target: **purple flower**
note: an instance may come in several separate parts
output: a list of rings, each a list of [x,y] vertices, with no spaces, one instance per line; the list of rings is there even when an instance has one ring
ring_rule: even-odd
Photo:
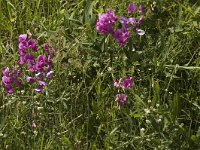
[[[46,82],[42,81],[40,81],[38,82],[40,86],[46,86],[47,85]]]
[[[136,11],[137,7],[137,5],[133,3],[131,4],[129,4],[128,9],[128,13],[134,13]]]
[[[27,38],[27,34],[21,34],[18,38],[19,42],[22,42],[26,40]]]
[[[50,72],[52,68],[52,66],[50,65],[46,65],[48,66],[44,68],[45,73],[46,72]]]
[[[29,65],[28,69],[29,69],[30,72],[34,72],[36,69],[35,65]]]
[[[2,71],[3,75],[6,76],[9,74],[9,68],[8,67]]]
[[[27,54],[26,54],[24,58],[25,58],[25,60],[28,64],[30,66],[34,65],[35,63],[34,55],[30,53],[29,53]]]
[[[15,80],[16,86],[21,87],[22,85],[22,84],[21,80],[17,79]]]
[[[142,16],[140,19],[139,17],[138,23],[139,25],[144,24],[144,18]]]
[[[115,97],[115,101],[121,105],[124,105],[126,102],[126,95],[124,94],[117,94]]]
[[[42,86],[36,86],[38,87],[34,90],[37,92],[44,92],[44,87]]]
[[[130,33],[128,29],[127,28],[123,28],[121,29],[117,29],[114,33],[113,35],[117,42],[120,46],[120,47],[124,47],[125,43],[126,44],[130,37]]]
[[[48,60],[47,59],[45,56],[41,55],[39,55],[38,58],[38,60],[36,64],[36,69],[40,72],[44,71],[43,70],[43,66],[44,67],[46,63],[44,63]]]
[[[32,40],[29,40],[28,43],[28,47],[33,50],[36,51],[37,51],[37,43]]]
[[[14,75],[18,77],[21,75],[21,70],[13,70],[13,75]]]
[[[136,19],[134,18],[128,18],[128,22],[132,25],[136,23]]]
[[[133,78],[131,77],[127,77],[126,79],[122,81],[122,88],[124,89],[128,89],[132,88],[133,84]]]
[[[49,48],[50,48],[49,44],[45,44],[44,46],[44,50],[48,55],[49,53]]]
[[[4,87],[7,93],[9,94],[13,94],[14,92],[13,88],[11,84],[7,84],[5,85],[4,86]]]
[[[146,13],[146,10],[142,8],[141,4],[139,7],[139,13],[143,15],[147,14]]]
[[[49,79],[53,77],[53,73],[55,73],[53,71],[49,71],[46,75],[46,78],[50,78]]]
[[[126,95],[125,94],[121,94],[120,97],[120,104],[123,105],[126,103]]]
[[[99,33],[106,35],[110,33],[113,34],[114,30],[113,28],[115,24],[115,23],[117,20],[117,18],[112,10],[111,10],[107,11],[107,12],[100,15],[99,16],[98,20],[97,21],[96,28]]]
[[[2,78],[2,82],[5,84],[12,84],[14,81],[14,77],[12,76],[3,76]]]
[[[28,45],[26,41],[23,41],[19,43],[19,48],[21,52],[21,50],[25,51],[27,49]]]
[[[46,82],[42,81],[37,82],[39,83],[39,84],[35,90],[37,92],[44,92],[44,86],[46,86]]]
[[[36,82],[35,81],[35,78],[28,76],[26,78],[27,82],[32,83]]]
[[[129,26],[129,18],[123,17],[124,16],[120,17],[119,23],[120,22],[121,23],[123,27],[128,28]]]
[[[38,79],[42,79],[44,76],[42,75],[44,74],[40,72],[36,74],[35,73],[35,77]]]
[[[21,56],[18,61],[19,66],[20,65],[23,65],[25,62],[24,57]]]

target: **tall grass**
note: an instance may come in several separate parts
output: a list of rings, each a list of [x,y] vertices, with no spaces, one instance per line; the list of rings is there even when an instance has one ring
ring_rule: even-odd
[[[135,51],[132,51],[131,43],[122,49],[116,43],[111,36],[103,36],[98,34],[95,28],[96,21],[99,13],[103,13],[108,9],[113,9],[118,16],[127,14],[127,6],[131,1],[112,0],[108,1],[93,0],[88,1],[84,0],[75,1],[55,0],[2,0],[0,4],[0,70],[8,66],[15,66],[18,59],[18,42],[17,37],[28,30],[42,41],[49,41],[56,51],[56,56],[54,60],[54,69],[55,75],[44,94],[37,94],[26,88],[24,93],[17,93],[13,95],[6,95],[1,85],[0,96],[0,137],[1,149],[102,149],[199,149],[200,133],[200,116],[199,112],[200,106],[200,27],[199,20],[200,10],[198,1],[187,0],[183,2],[163,0],[147,1],[138,0],[134,2],[143,4],[147,10],[146,20],[143,28],[146,32],[144,37],[133,36]],[[127,103],[120,111],[113,99],[118,92],[113,86],[113,80],[127,76],[134,76],[135,87],[127,92]],[[33,120],[37,127],[32,128]]]

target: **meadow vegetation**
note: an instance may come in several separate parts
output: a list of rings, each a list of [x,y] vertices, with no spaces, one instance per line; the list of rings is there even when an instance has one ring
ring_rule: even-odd
[[[37,55],[42,49],[42,44],[49,43],[56,53],[52,59],[53,65],[52,69],[54,74],[48,82],[44,92],[38,93],[28,83],[12,94],[7,94],[1,82],[0,87],[0,149],[25,149],[41,150],[70,149],[87,149],[140,150],[196,150],[200,149],[200,20],[200,0],[137,0],[131,1],[113,0],[12,0],[0,0],[0,71],[7,67],[17,69],[19,56],[18,37],[23,34],[35,35],[39,45]],[[97,31],[96,26],[98,15],[104,13],[108,10],[113,10],[116,16],[135,16],[127,11],[128,6],[131,2],[141,6],[147,10],[140,28],[146,32],[142,37],[131,31],[131,37],[123,47],[119,45],[112,35],[103,35]],[[114,82],[119,80],[134,79],[132,85],[119,89]],[[121,105],[116,100],[116,94],[126,94],[126,101]],[[115,25],[120,28],[120,24]]]

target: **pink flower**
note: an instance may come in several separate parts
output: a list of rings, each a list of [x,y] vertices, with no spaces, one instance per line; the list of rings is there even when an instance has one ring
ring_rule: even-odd
[[[146,10],[142,8],[141,4],[139,7],[139,13],[143,15],[146,15]]]
[[[114,87],[118,88],[119,87],[119,83],[116,79],[114,82]]]
[[[114,30],[113,28],[115,24],[115,23],[117,20],[117,18],[112,10],[111,10],[107,11],[107,12],[100,15],[99,16],[98,20],[97,21],[96,28],[99,33],[106,35],[110,33],[113,34]]]
[[[128,89],[132,88],[133,84],[133,78],[131,77],[127,77],[126,79],[122,81],[122,88],[124,89]]]
[[[137,7],[137,5],[133,3],[131,4],[129,4],[128,9],[128,13],[134,13],[136,11]]]
[[[126,95],[124,94],[117,94],[115,97],[115,101],[121,105],[124,105],[126,102]]]
[[[28,43],[28,47],[34,51],[37,51],[37,43],[32,40],[29,40]]]
[[[8,67],[2,71],[3,75],[7,76],[9,73],[9,68]]]
[[[123,105],[126,103],[126,95],[125,94],[121,94],[120,97],[120,104]]]
[[[27,34],[21,34],[18,38],[19,42],[25,41],[27,38]]]
[[[124,46],[128,41],[130,37],[130,33],[128,29],[124,27],[122,29],[118,29],[114,32],[113,37],[116,39],[117,43],[121,46],[119,47],[124,47]]]
[[[139,25],[144,24],[144,18],[142,16],[140,19],[139,17],[138,23]]]
[[[26,41],[21,41],[23,42],[20,42],[18,46],[20,51],[20,52],[21,57],[23,53],[24,54],[26,49],[28,48],[28,45]]]
[[[35,78],[28,76],[26,78],[27,82],[32,83],[36,82],[35,81]]]

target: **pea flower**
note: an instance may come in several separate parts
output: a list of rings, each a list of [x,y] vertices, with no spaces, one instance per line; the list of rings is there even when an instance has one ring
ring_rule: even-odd
[[[26,40],[27,38],[27,34],[23,34],[18,37],[19,42],[22,42]]]
[[[119,86],[119,81],[115,80],[114,83],[114,87],[118,88]]]
[[[16,86],[20,87],[22,84],[19,78],[20,74],[21,75],[20,71],[15,70],[11,71],[10,70],[8,67],[2,71],[3,73],[2,81],[3,85],[3,86],[5,90],[8,94],[13,94],[14,92],[14,86]]]
[[[133,3],[131,4],[129,4],[128,9],[128,13],[134,13],[136,11],[137,7],[137,5]]]
[[[117,94],[115,97],[115,101],[122,106],[126,103],[126,95],[124,94]]]
[[[36,42],[37,37],[31,34],[31,33],[29,34],[22,34],[18,37],[19,45],[18,43],[19,53],[19,57],[18,64],[20,68],[20,70],[15,70],[11,71],[8,67],[2,71],[3,77],[2,76],[2,81],[5,91],[9,94],[13,94],[14,92],[15,87],[19,87],[23,85],[22,82],[21,73],[23,69],[24,71],[22,75],[25,77],[25,81],[28,83],[32,83],[36,86],[35,91],[39,92],[43,92],[44,91],[44,87],[48,84],[45,82],[53,77],[52,65],[53,66],[52,58],[55,56],[55,51],[49,44],[45,44],[43,48],[43,49],[45,53],[44,55],[40,55],[36,57],[39,52],[37,52],[35,55],[34,52],[38,51],[38,46],[37,41]],[[27,71],[29,72],[27,75]]]
[[[46,78],[50,78],[49,79],[53,77],[53,73],[55,73],[53,71],[49,71],[46,75]]]
[[[125,45],[128,41],[130,37],[130,33],[128,29],[124,27],[121,28],[123,29],[117,29],[114,33],[113,37],[115,38],[117,42],[120,46],[121,48],[125,46]]]
[[[128,77],[122,81],[122,88],[124,89],[128,89],[132,88],[133,84],[133,77]]]
[[[35,78],[28,76],[26,78],[27,82],[32,83],[36,82],[35,81]]]
[[[139,13],[143,15],[146,15],[146,11],[140,4],[139,9]]]
[[[114,28],[115,23],[117,20],[117,18],[112,10],[108,10],[107,12],[100,15],[99,16],[98,20],[97,21],[96,28],[99,33],[106,35],[110,33],[113,34],[114,30],[113,28]]]

